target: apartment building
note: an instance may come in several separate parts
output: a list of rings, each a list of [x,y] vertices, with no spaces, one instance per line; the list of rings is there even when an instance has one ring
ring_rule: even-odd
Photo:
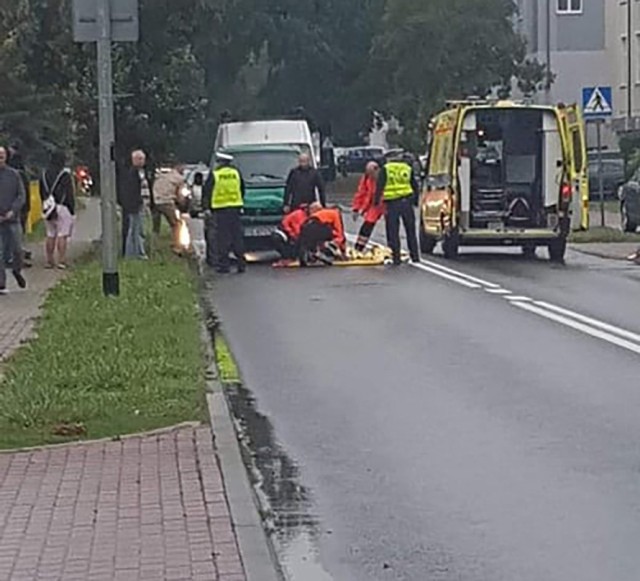
[[[614,75],[610,64],[612,57],[607,48],[608,35],[612,26],[610,11],[611,6],[619,4],[621,0],[516,0],[519,10],[516,28],[526,38],[530,54],[544,64],[549,60],[555,79],[548,93],[540,93],[536,99],[541,102],[581,102],[583,87],[613,85]],[[591,127],[589,132],[589,145],[595,145],[595,133]],[[609,146],[613,146],[613,137],[608,131],[605,140]],[[632,0],[638,7],[640,12],[640,1]]]
[[[606,17],[606,36],[609,66],[613,77],[612,82],[614,94],[614,117],[613,126],[619,132],[640,130],[640,0],[608,0],[610,4]]]

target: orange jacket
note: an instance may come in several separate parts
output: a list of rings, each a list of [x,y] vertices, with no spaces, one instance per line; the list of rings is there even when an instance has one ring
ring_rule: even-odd
[[[308,217],[308,213],[306,209],[302,208],[298,208],[285,216],[282,221],[282,229],[291,239],[296,240],[299,238],[301,230]]]
[[[344,227],[340,210],[335,208],[323,208],[323,209],[313,214],[313,218],[332,227],[333,241],[337,243],[340,248],[344,251],[346,247],[346,241]]]
[[[354,196],[352,204],[352,211],[364,214],[365,221],[375,223],[384,215],[385,211],[383,202],[375,206],[375,195],[377,186],[377,182],[375,178],[363,175],[359,182],[358,189]]]

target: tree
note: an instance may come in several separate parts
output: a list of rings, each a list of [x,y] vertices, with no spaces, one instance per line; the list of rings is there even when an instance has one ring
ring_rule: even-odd
[[[407,131],[406,138],[415,138],[414,133],[422,134],[426,129],[429,117],[448,99],[463,98],[472,95],[485,96],[496,87],[509,87],[512,79],[520,74],[526,53],[524,41],[513,29],[514,3],[510,0],[431,0],[427,2],[416,2],[412,0],[389,0],[386,4],[380,33],[375,40],[372,56],[372,76],[376,81],[377,97],[399,116]]]

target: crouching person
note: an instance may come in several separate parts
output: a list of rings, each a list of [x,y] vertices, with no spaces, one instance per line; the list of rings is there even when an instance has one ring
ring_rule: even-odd
[[[309,206],[302,206],[286,215],[283,219],[280,227],[271,236],[273,248],[280,254],[281,259],[276,265],[284,266],[292,262],[298,258],[299,254],[299,242],[302,229],[309,216]]]
[[[302,266],[306,266],[315,262],[331,265],[337,260],[344,260],[346,251],[346,240],[341,212],[336,208],[325,208],[319,203],[315,202],[309,206],[309,217],[302,228],[300,236],[300,261]]]

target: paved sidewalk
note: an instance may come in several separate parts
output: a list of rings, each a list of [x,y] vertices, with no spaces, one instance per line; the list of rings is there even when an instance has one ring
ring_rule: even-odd
[[[0,455],[0,579],[8,581],[180,581],[246,581],[227,504],[224,487],[214,452],[211,430],[207,427],[185,427],[165,434],[135,437],[121,441],[83,444],[28,452]]]
[[[28,285],[26,291],[19,290],[9,273],[9,295],[0,297],[0,362],[14,352],[21,344],[32,336],[34,323],[39,314],[41,306],[49,290],[65,275],[64,271],[44,270],[44,241],[37,244],[30,244],[34,254],[34,266],[24,272]],[[100,221],[100,203],[98,199],[88,199],[86,208],[78,214],[74,235],[69,248],[70,262],[87,251],[93,241],[99,238],[101,230]]]

